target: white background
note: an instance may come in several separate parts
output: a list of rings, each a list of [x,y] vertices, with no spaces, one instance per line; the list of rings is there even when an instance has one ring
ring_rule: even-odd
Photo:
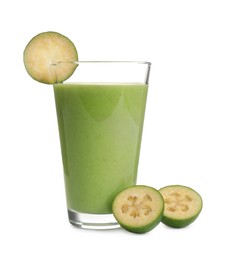
[[[1,28],[0,55],[1,87],[0,98],[0,159],[0,259],[80,259],[170,259],[226,259],[224,235],[226,231],[225,181],[226,165],[226,10],[223,0],[191,0],[187,1],[179,0],[138,0],[91,1],[83,0],[48,0],[31,1],[23,0],[1,1],[0,24]],[[181,184],[193,187],[202,195],[204,203],[203,211],[195,223],[184,229],[171,229],[162,224],[149,233],[142,235],[132,234],[121,229],[112,231],[96,231],[82,230],[72,227],[67,220],[61,159],[52,87],[35,82],[27,74],[23,65],[23,51],[28,41],[37,34],[49,30],[57,31],[69,37],[75,44],[78,50],[80,60],[146,60],[152,62],[150,86],[146,114],[139,171],[138,183],[152,186],[156,188],[171,184]]]

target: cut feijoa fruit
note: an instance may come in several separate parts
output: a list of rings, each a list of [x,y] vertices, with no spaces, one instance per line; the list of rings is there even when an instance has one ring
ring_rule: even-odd
[[[131,232],[138,233],[144,233],[150,231],[160,223],[163,214],[164,208],[164,201],[159,191],[151,187],[142,185],[135,185],[137,186],[132,186],[120,192],[115,198],[113,202],[112,209],[114,216],[120,225],[125,229]]]
[[[24,51],[24,64],[27,71],[30,76],[34,79],[42,83],[48,84],[52,84],[63,81],[70,77],[73,73],[77,65],[74,62],[78,60],[78,56],[76,48],[72,41],[65,36],[59,33],[50,31],[41,33],[32,38],[27,45]]]
[[[196,220],[200,213],[202,209],[203,202],[201,196],[194,190],[188,187],[180,185],[172,185],[161,188],[159,191],[162,195],[164,199],[165,207],[162,222],[167,225],[171,227],[180,228],[187,226]]]

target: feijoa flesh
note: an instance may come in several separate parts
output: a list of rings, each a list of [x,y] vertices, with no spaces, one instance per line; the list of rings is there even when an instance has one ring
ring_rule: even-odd
[[[77,49],[71,40],[65,36],[61,34],[56,32],[48,31],[49,32],[44,32],[37,35],[31,39],[25,48],[23,58],[25,67],[28,73],[33,79],[42,83],[48,84],[52,84],[62,82],[68,78],[72,75],[76,67],[75,63],[78,59]]]
[[[180,228],[187,226],[196,220],[200,213],[202,209],[203,202],[201,197],[198,192],[189,187],[180,185],[172,185],[161,188],[159,191],[162,195],[164,199],[165,206],[164,213],[162,218],[162,222],[167,225],[171,227]]]
[[[142,185],[136,185],[125,189],[118,194],[115,198],[113,202],[112,209],[114,216],[120,225],[125,229],[131,232],[138,233],[143,233],[147,232],[151,230],[159,224],[163,215],[164,209],[164,201],[162,196],[159,191],[151,187]]]

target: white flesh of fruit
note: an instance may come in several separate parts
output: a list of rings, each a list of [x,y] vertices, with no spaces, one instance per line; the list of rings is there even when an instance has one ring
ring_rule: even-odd
[[[165,206],[164,215],[173,219],[187,219],[192,217],[199,213],[200,209],[202,206],[202,202],[201,198],[199,194],[193,190],[187,187],[183,186],[170,186],[160,189],[160,190],[165,202]]]
[[[63,81],[70,77],[73,73],[77,65],[74,62],[78,60],[77,50],[73,43],[66,37],[61,34],[54,32],[45,32],[39,34],[33,38],[31,40],[27,45],[24,51],[24,61],[25,67],[29,75],[34,79],[40,82],[48,84],[52,84]]]

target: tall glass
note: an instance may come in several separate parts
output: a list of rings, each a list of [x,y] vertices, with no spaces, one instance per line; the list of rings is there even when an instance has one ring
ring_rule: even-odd
[[[54,84],[54,90],[64,172],[65,186],[69,221],[74,225],[82,228],[95,229],[111,229],[119,227],[112,213],[112,202],[117,193],[129,186],[136,184],[139,157],[148,85],[150,62],[131,62],[121,61],[107,62],[97,61],[89,62],[81,61],[73,63],[76,68],[74,73],[66,82]],[[61,62],[53,64],[55,72],[61,66]]]

